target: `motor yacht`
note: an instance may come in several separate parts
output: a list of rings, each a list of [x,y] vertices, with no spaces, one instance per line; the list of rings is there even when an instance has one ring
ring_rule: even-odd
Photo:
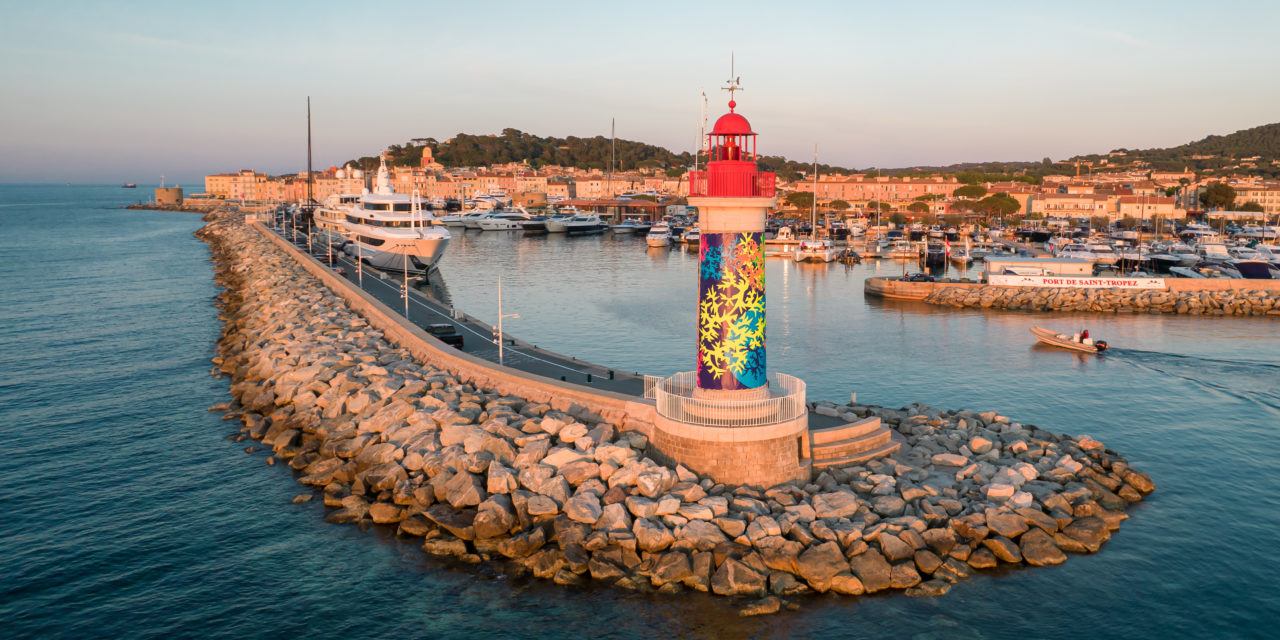
[[[566,223],[573,218],[577,214],[560,213],[547,218],[545,222],[546,231],[549,233],[567,233]]]
[[[313,245],[322,247],[326,246],[337,247],[343,245],[346,241],[346,214],[358,205],[362,194],[333,194],[328,197],[322,205],[314,211],[312,219],[313,224],[311,233]]]
[[[684,244],[691,245],[700,245],[700,228],[695,224],[684,229],[683,233],[681,235],[681,240]]]
[[[881,257],[893,259],[909,259],[918,257],[920,251],[916,244],[908,240],[899,239],[890,241],[877,253]]]
[[[479,229],[486,231],[518,231],[523,230],[523,222],[530,220],[534,217],[522,208],[518,208],[493,214],[478,221]]]
[[[628,218],[617,224],[611,225],[609,226],[611,232],[616,235],[630,235],[636,233],[640,226],[637,220],[633,218]]]
[[[409,273],[426,273],[436,268],[451,239],[451,233],[423,208],[428,203],[422,198],[395,193],[391,186],[384,160],[378,171],[373,192],[362,194],[358,203],[345,213],[345,227],[351,242],[344,247],[345,252],[376,268]]]
[[[795,250],[793,258],[795,262],[830,262],[834,261],[839,252],[833,245],[831,240],[825,238],[821,239],[812,238],[801,241],[799,247]]]
[[[494,215],[494,210],[476,210],[462,216],[461,223],[465,229],[474,230],[481,230],[480,222]]]
[[[1077,243],[1072,243],[1059,246],[1055,256],[1062,258],[1069,258],[1083,260],[1093,263],[1097,262],[1098,256],[1085,245]]]
[[[1095,255],[1094,264],[1107,267],[1114,265],[1117,259],[1116,254],[1111,245],[1101,242],[1093,242],[1084,244],[1086,250],[1087,250]]]
[[[672,235],[669,226],[664,222],[655,223],[646,235],[646,242],[649,247],[665,247],[670,245],[672,241]]]
[[[586,215],[576,215],[563,222],[565,232],[570,235],[586,235],[600,233],[607,229],[608,225],[601,220],[597,214],[588,214]]]
[[[547,232],[546,224],[547,216],[537,215],[539,216],[533,216],[526,220],[520,222],[521,228],[526,235],[545,235]]]

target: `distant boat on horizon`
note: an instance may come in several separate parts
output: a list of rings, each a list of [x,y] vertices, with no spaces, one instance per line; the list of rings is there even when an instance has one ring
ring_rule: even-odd
[[[138,184],[134,183],[126,183],[122,185],[122,188],[136,188]]]

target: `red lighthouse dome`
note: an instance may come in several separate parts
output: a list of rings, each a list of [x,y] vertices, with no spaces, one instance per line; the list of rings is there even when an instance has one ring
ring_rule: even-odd
[[[762,197],[772,198],[774,194],[774,174],[759,172],[757,168],[756,135],[746,117],[735,112],[736,103],[732,98],[729,102],[730,112],[719,117],[707,137],[709,159],[705,172],[690,172],[690,195],[694,197]]]
[[[740,114],[733,112],[733,108],[737,103],[730,102],[730,112],[720,117],[715,123],[711,135],[715,136],[740,135],[755,135],[747,119]]]

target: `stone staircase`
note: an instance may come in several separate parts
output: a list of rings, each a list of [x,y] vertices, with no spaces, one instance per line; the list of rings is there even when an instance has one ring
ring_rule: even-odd
[[[893,440],[891,431],[881,424],[879,416],[872,416],[849,423],[811,430],[809,431],[812,465],[814,469],[836,466],[852,465],[888,455],[900,448],[901,443]]]

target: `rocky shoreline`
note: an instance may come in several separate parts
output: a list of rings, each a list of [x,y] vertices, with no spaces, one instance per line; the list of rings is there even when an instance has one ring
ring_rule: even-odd
[[[1113,313],[1127,313],[1258,316],[1280,316],[1280,291],[1264,290],[1192,291],[1169,291],[1157,290],[1012,287],[990,285],[975,287],[939,287],[922,300],[927,303],[962,308],[1045,311],[1087,311]]]
[[[424,551],[470,563],[490,562],[510,572],[570,585],[598,582],[632,590],[671,593],[692,590],[751,599],[742,614],[772,613],[800,594],[826,591],[854,595],[901,588],[910,596],[939,596],[976,571],[1004,565],[1059,565],[1072,553],[1095,553],[1127,517],[1125,509],[1155,489],[1150,479],[1092,438],[1059,436],[991,412],[943,411],[918,404],[900,409],[821,403],[818,412],[850,419],[876,414],[905,441],[894,457],[822,472],[805,486],[733,487],[651,461],[644,434],[621,431],[589,411],[567,412],[474,386],[394,345],[283,252],[233,214],[216,214],[197,234],[211,246],[223,332],[212,374],[230,376],[232,400],[211,408],[242,427],[230,438],[254,442],[246,451],[270,451],[268,463],[288,464],[312,491],[298,495],[297,503],[322,495],[330,522],[393,525],[402,536],[421,538]]]

